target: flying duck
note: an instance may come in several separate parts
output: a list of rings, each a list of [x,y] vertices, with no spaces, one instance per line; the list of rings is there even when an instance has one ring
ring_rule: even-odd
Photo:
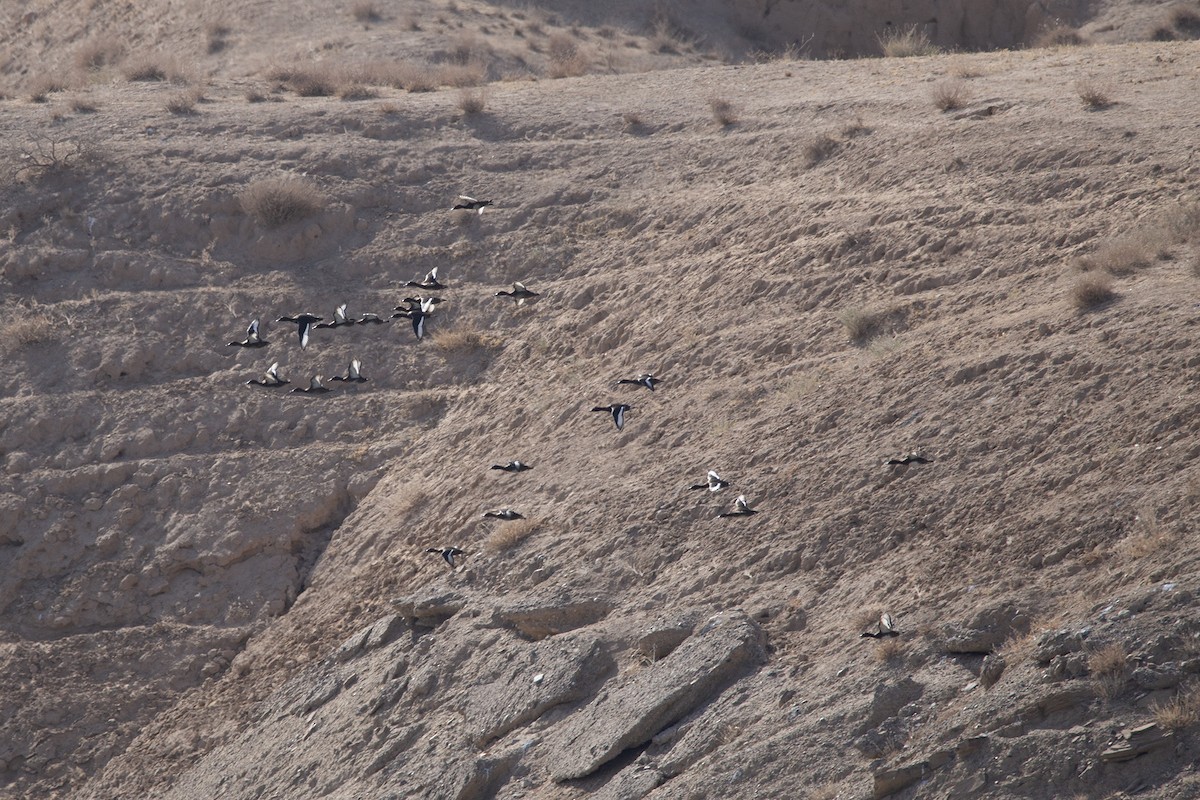
[[[409,311],[414,307],[419,307],[427,312],[432,310],[433,306],[443,302],[443,298],[432,296],[419,296],[417,297],[405,297],[402,302],[408,304]],[[398,306],[395,310],[404,310],[403,307]]]
[[[349,364],[346,376],[332,376],[329,380],[341,382],[348,382],[361,383],[369,380],[361,375],[361,361],[357,359],[352,359]]]
[[[409,281],[404,285],[427,290],[439,290],[447,288],[437,280],[437,274],[438,268],[436,267],[428,272],[422,281]]]
[[[455,556],[465,555],[464,551],[456,547],[433,548],[428,548],[426,552],[439,554],[452,569],[457,568],[454,560]]]
[[[247,385],[254,385],[272,388],[278,387],[289,384],[290,381],[280,378],[278,374],[279,363],[275,362],[266,370],[261,381],[252,379],[247,381]]]
[[[893,458],[886,461],[887,465],[929,464],[933,461],[924,457],[917,453],[910,453],[901,458]]]
[[[512,460],[503,465],[497,464],[491,466],[490,469],[496,470],[500,470],[508,472],[520,472],[532,469],[530,465],[524,463],[518,460]]]
[[[636,379],[621,379],[616,382],[619,384],[629,384],[647,387],[650,391],[654,391],[655,385],[662,382],[662,379],[657,378],[651,373],[644,373]]]
[[[316,394],[325,393],[330,391],[329,387],[324,386],[322,382],[322,376],[316,375],[310,379],[310,384],[308,388],[304,388],[296,387],[290,390],[291,393],[295,393]]]
[[[709,470],[707,474],[707,482],[696,484],[689,486],[689,490],[696,490],[707,489],[711,492],[716,492],[730,485],[730,482],[722,479],[717,472],[713,470]]]
[[[591,411],[596,412],[607,412],[611,414],[615,425],[618,430],[622,430],[624,423],[625,413],[633,407],[631,405],[614,403],[604,407],[597,406],[592,408]]]
[[[423,338],[425,331],[425,321],[429,314],[418,309],[414,309],[406,314],[396,315],[399,316],[405,316],[411,320],[414,333],[419,342]]]
[[[386,322],[378,315],[373,313],[364,313],[354,322],[359,325],[368,324],[382,324]]]
[[[495,297],[510,297],[519,305],[536,302],[540,295],[528,289],[520,282],[513,282],[511,292],[502,290],[495,293]]]
[[[880,616],[876,631],[869,631],[861,634],[861,638],[873,638],[877,639],[891,637],[900,636],[899,632],[895,628],[895,621],[889,613],[885,612]]]
[[[722,512],[717,516],[722,518],[726,517],[747,516],[757,513],[757,511],[749,508],[746,499],[744,495],[739,495],[735,501],[735,509],[730,512]]]
[[[451,210],[476,210],[478,214],[482,214],[486,206],[492,205],[492,201],[488,200],[478,200],[472,197],[464,195],[459,195],[457,199],[464,201],[454,205]]]
[[[354,320],[349,319],[346,314],[347,304],[343,303],[335,309],[333,322],[320,322],[315,325],[316,328],[335,328],[357,324]]]
[[[247,348],[256,348],[265,346],[270,343],[259,335],[259,324],[260,320],[256,318],[249,325],[246,332],[246,339],[240,342],[229,342],[227,346],[237,346]]]
[[[483,514],[483,518],[496,518],[502,520],[508,521],[520,519],[525,519],[522,515],[510,508],[505,508],[489,511]]]
[[[298,315],[286,316],[281,317],[276,321],[281,322],[292,322],[298,324],[298,336],[302,349],[305,349],[309,340],[309,334],[313,324],[322,321],[323,317],[318,316],[307,313],[303,313]]]

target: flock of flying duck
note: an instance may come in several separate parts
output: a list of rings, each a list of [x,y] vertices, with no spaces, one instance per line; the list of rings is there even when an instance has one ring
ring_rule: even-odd
[[[336,307],[332,321],[308,312],[281,316],[275,321],[295,324],[301,349],[307,349],[312,329],[334,329],[346,326],[384,324],[388,321],[376,314],[365,313],[354,319],[347,314],[347,304]],[[408,319],[417,340],[424,340],[426,320],[434,315],[435,307],[443,302],[442,298],[430,294],[405,297],[394,309],[389,319]],[[228,346],[257,349],[271,344],[260,333],[260,318],[250,321],[244,340],[228,342]],[[511,298],[518,305],[532,304],[539,299],[539,293],[530,290],[520,282],[513,282],[511,290],[499,290],[493,296]],[[290,381],[280,376],[279,365],[276,361],[268,367],[261,378],[245,381],[249,385],[274,389],[289,385]],[[617,431],[623,430],[626,414],[634,407],[625,403],[612,403],[606,406],[595,406],[590,411],[610,414]],[[427,293],[448,288],[438,280],[438,270],[435,266],[419,281],[409,281],[404,285]],[[355,358],[350,361],[345,374],[332,376],[329,380],[344,383],[364,383],[368,380],[362,373],[362,362]],[[706,490],[715,493],[732,485],[714,470],[708,470],[705,481],[690,486],[689,490]],[[899,635],[890,614],[883,613],[876,631],[863,633],[862,637],[881,638]],[[747,517],[757,513],[742,494],[735,498],[733,510],[717,514],[718,518]],[[662,379],[645,372],[636,378],[619,379],[616,384],[641,387],[653,392]],[[492,202],[459,194],[459,201],[451,209],[474,211],[481,215]],[[457,568],[455,557],[467,555],[465,551],[454,546],[428,548],[426,552],[439,555],[451,569]],[[332,390],[324,384],[324,375],[311,376],[308,388],[294,387],[289,392],[301,394],[323,394]],[[522,515],[510,507],[485,512],[482,517],[506,521],[525,519]],[[529,470],[533,467],[517,459],[503,464],[492,465],[490,469],[513,473]],[[915,453],[887,461],[891,465],[925,464],[931,461]]]

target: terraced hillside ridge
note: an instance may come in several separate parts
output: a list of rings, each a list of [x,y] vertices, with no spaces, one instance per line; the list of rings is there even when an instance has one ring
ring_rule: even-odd
[[[1200,50],[1180,39],[896,58],[722,64],[704,42],[654,51],[654,29],[508,4],[374,4],[379,20],[332,8],[345,27],[315,35],[316,6],[299,4],[266,63],[295,65],[288,42],[307,41],[335,62],[378,45],[416,9],[430,55],[463,23],[586,44],[632,41],[648,61],[556,79],[540,60],[519,80],[466,58],[478,85],[437,84],[425,92],[365,81],[365,95],[309,94],[252,66],[235,34],[187,84],[126,78],[120,61],[37,99],[20,77],[0,107],[4,177],[0,198],[0,460],[0,797],[827,798],[1195,797],[1200,711],[1200,562],[1195,541],[1200,202],[1195,142]],[[350,320],[373,314],[387,322],[312,328],[305,348],[288,316],[310,313],[329,323],[342,303]],[[493,201],[483,212],[451,209],[461,194]],[[500,295],[517,281],[538,295],[520,303]],[[621,428],[593,407],[628,404]],[[29,10],[48,20],[70,8],[50,1]],[[254,318],[265,346],[239,348]],[[365,382],[336,381],[356,359]],[[256,386],[273,363],[285,385]],[[330,392],[297,393],[319,374]],[[400,313],[419,294],[443,301]],[[415,287],[436,267],[441,289]],[[624,382],[651,372],[655,389]]]

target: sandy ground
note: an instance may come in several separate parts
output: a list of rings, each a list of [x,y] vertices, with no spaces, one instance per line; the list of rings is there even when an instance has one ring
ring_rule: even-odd
[[[27,76],[16,78],[0,119],[5,145],[0,282],[4,300],[0,503],[0,704],[0,797],[409,796],[872,796],[887,769],[931,763],[909,797],[1194,796],[1199,642],[1195,417],[1200,255],[1196,144],[1200,51],[1183,41],[884,59],[719,65],[699,42],[657,50],[651,26],[610,33],[520,8],[415,5],[420,31],[389,5],[382,22],[323,29],[333,61],[387,58],[386,33],[406,25],[421,63],[448,64],[456,22],[506,31],[462,60],[490,83],[418,93],[376,84],[367,100],[301,96],[267,71],[305,58],[305,10],[271,53],[230,38],[219,68],[188,70],[187,83],[126,81],[119,62],[34,103]],[[760,630],[766,659],[687,712],[684,726],[582,778],[554,782],[553,745],[585,704],[672,663],[637,649],[640,633],[682,613],[743,612]],[[466,695],[500,683],[498,664],[527,664],[540,652],[494,610],[532,599],[552,605],[603,597],[603,615],[572,623],[573,636],[594,636],[603,664],[581,695],[483,745],[462,733]],[[346,638],[396,611],[394,598],[441,592],[465,598],[465,611],[336,668],[337,698],[312,704]],[[282,314],[390,313],[432,267],[446,286],[419,342],[407,320],[314,331],[306,350]],[[257,180],[297,181],[318,210],[276,228],[255,219],[240,198]],[[1170,703],[1189,709],[1167,746],[1122,764],[1099,758],[1121,730],[1155,720]],[[571,37],[590,53],[585,76],[546,78],[552,36]],[[366,714],[362,706],[403,660],[412,677],[399,704]],[[343,372],[355,357],[370,380],[311,397],[289,390]],[[954,650],[958,625],[996,635],[969,656]],[[887,609],[903,636],[877,642],[859,637]],[[278,390],[245,385],[275,361],[290,384]],[[525,306],[493,295],[516,280],[541,295]],[[494,201],[483,215],[449,210],[459,193]],[[688,490],[712,468],[733,484],[719,493]],[[268,346],[230,348],[256,317]],[[451,545],[467,551],[456,572],[425,548]],[[1081,651],[1054,650],[1053,635],[1087,629]],[[983,656],[996,651],[1008,667],[985,689]],[[1082,308],[1083,282],[1099,279],[1111,296]],[[623,431],[592,407],[630,403]],[[615,382],[647,371],[663,379],[654,392]],[[528,519],[499,523],[480,515],[507,505]],[[757,515],[719,519],[743,493]],[[488,469],[516,457],[535,467],[517,475]],[[597,70],[614,41],[631,53]],[[886,465],[914,451],[932,464]]]

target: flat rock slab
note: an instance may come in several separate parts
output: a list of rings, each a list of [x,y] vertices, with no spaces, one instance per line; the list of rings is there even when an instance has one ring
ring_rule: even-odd
[[[729,612],[714,616],[670,655],[648,667],[626,684],[601,693],[591,704],[559,725],[547,743],[553,779],[560,782],[580,778],[590,774],[625,750],[646,743],[659,731],[682,718],[711,699],[745,670],[766,661],[761,629],[742,612]]]
[[[390,602],[397,608],[398,616],[412,620],[415,624],[427,627],[436,627],[458,613],[466,605],[467,599],[463,594],[454,591],[439,590],[395,599]]]
[[[549,596],[525,599],[496,608],[496,619],[502,623],[513,627],[523,635],[531,639],[538,640],[592,624],[601,620],[612,610],[612,603],[597,597],[571,597],[561,594]]]
[[[491,658],[506,665],[505,671],[472,688],[463,711],[467,728],[473,738],[482,746],[514,729],[530,723],[555,706],[578,701],[589,696],[592,689],[613,666],[612,659],[603,655],[599,638],[573,635],[553,638],[533,645],[523,642],[493,646]]]

